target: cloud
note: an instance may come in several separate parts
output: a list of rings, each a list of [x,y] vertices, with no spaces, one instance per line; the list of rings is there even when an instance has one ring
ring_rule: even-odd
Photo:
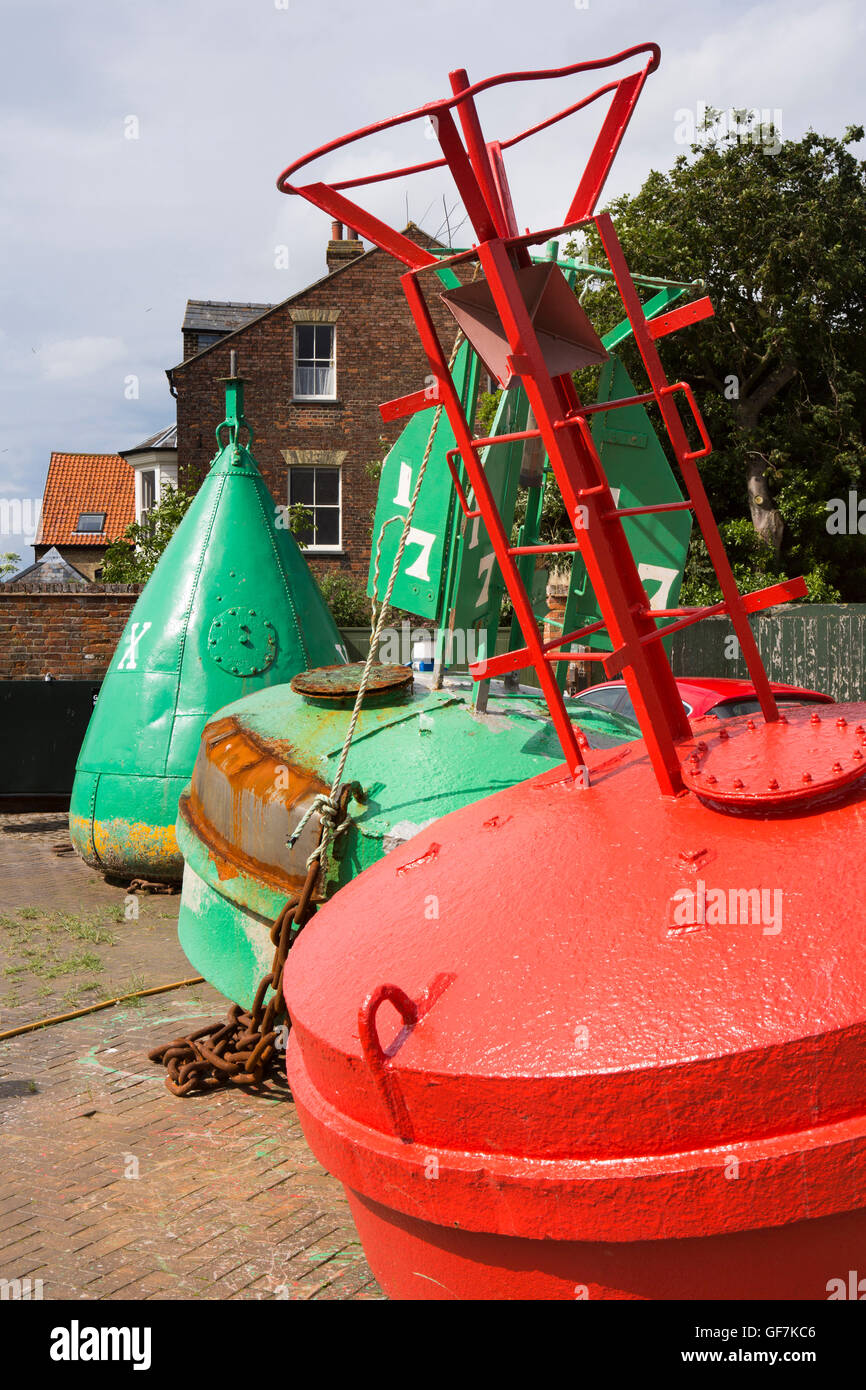
[[[637,190],[651,168],[668,169],[677,155],[675,112],[698,104],[782,108],[784,137],[797,138],[809,127],[838,135],[861,109],[864,8],[853,0],[726,0],[726,4],[683,6],[682,0],[532,0],[440,0],[436,11],[401,0],[331,0],[316,6],[293,0],[148,0],[148,4],[95,0],[75,8],[65,0],[7,0],[0,134],[4,205],[0,212],[0,256],[8,270],[0,288],[0,419],[0,494],[39,495],[51,448],[110,452],[142,439],[175,417],[163,371],[182,356],[180,326],[187,297],[277,302],[324,274],[329,218],[302,201],[277,194],[275,177],[291,160],[337,136],[444,95],[450,69],[464,65],[473,81],[508,70],[565,65],[653,38],[662,46],[662,65],[649,81],[605,189],[605,198]],[[599,122],[595,110],[507,153],[520,225],[552,226],[573,192]],[[434,233],[457,201],[449,176],[437,174],[362,189],[357,199],[398,227],[408,215]],[[479,104],[488,137],[510,135],[576,98],[580,81],[516,85],[486,94]],[[419,124],[344,151],[322,174],[339,166],[348,173],[431,158],[436,149]],[[123,394],[127,372],[141,380],[137,399]],[[289,269],[274,264],[276,245],[289,247]],[[465,222],[454,239],[473,239]]]
[[[38,354],[45,378],[50,381],[73,380],[92,376],[126,357],[127,352],[123,339],[103,337],[82,337],[75,339],[58,341],[41,347]]]

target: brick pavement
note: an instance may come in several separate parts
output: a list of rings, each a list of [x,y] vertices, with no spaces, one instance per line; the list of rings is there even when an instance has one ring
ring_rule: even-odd
[[[231,1090],[177,1101],[164,1088],[161,1069],[146,1060],[149,1048],[222,1014],[227,1002],[207,985],[144,1000],[138,1007],[120,1006],[0,1044],[0,1279],[42,1279],[44,1299],[381,1299],[367,1266],[340,1185],[324,1172],[305,1144],[290,1096],[279,1078],[264,1097]],[[124,897],[74,859],[49,860],[50,844],[58,840],[56,817],[53,826],[35,827],[28,836],[0,834],[0,912],[35,901],[65,911]],[[160,919],[149,940],[154,943],[147,985],[192,974],[175,940],[173,925]],[[142,937],[123,933],[114,951],[141,950]],[[162,913],[178,899],[155,898]]]
[[[132,897],[123,885],[108,883],[73,854],[64,813],[32,813],[0,814],[0,1031],[135,989],[196,975],[178,946],[176,930],[179,895],[143,894]],[[69,853],[55,854],[57,846],[64,846]]]

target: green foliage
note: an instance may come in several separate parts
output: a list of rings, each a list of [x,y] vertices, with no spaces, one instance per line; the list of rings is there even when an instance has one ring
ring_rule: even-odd
[[[369,626],[371,618],[370,600],[363,589],[348,576],[338,571],[333,571],[317,577],[320,589],[338,627],[364,627]]]
[[[11,552],[0,553],[0,582],[3,582],[8,576],[13,574],[17,571],[21,558],[18,554]]]
[[[705,282],[716,316],[665,338],[660,348],[668,378],[692,383],[715,449],[699,466],[739,582],[746,590],[802,573],[808,578],[812,601],[866,601],[866,549],[860,536],[832,535],[827,531],[828,503],[856,488],[866,492],[866,338],[863,331],[866,302],[866,165],[849,148],[863,139],[863,127],[850,127],[841,140],[809,132],[801,139],[768,146],[732,133],[696,146],[666,173],[652,172],[637,195],[616,200],[610,208],[629,264],[633,272]],[[603,334],[622,318],[622,305],[612,281],[594,281],[582,300],[597,330]],[[687,604],[718,596],[706,552],[694,541],[682,597]],[[623,358],[640,391],[647,378],[632,341],[622,347]],[[606,262],[594,227],[580,253],[596,265]],[[583,398],[591,398],[592,385],[585,372],[575,377]],[[753,520],[770,520],[769,542],[758,533]]]
[[[539,544],[574,543],[574,531],[566,515],[555,480],[549,469],[545,473],[545,481],[539,525]],[[524,522],[529,492],[521,486],[518,491],[510,543],[519,544],[519,531]],[[564,572],[570,570],[572,556],[555,553],[544,557],[543,564],[549,571]]]
[[[312,511],[301,503],[296,503],[282,509],[287,519],[287,528],[295,538],[301,549],[305,548],[306,543],[313,532],[314,517]]]
[[[195,494],[183,489],[176,489],[168,484],[164,487],[159,501],[147,514],[141,523],[132,523],[121,537],[106,548],[101,581],[105,583],[145,583],[151,575],[176,529],[192,502]]]
[[[372,480],[377,482],[380,478],[384,464],[392,446],[388,439],[384,435],[379,436],[379,456],[366,462],[364,466],[365,475]]]
[[[489,436],[502,393],[501,388],[492,393],[482,392],[479,397],[476,409],[475,427],[478,435]]]

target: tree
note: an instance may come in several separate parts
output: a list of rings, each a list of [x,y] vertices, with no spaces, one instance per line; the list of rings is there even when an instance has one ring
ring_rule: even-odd
[[[6,578],[16,572],[21,558],[18,554],[11,552],[0,553],[0,582],[4,582]]]
[[[120,537],[106,548],[101,578],[103,583],[145,583],[151,575],[176,529],[194,499],[194,493],[165,483],[158,501],[146,514],[141,522],[133,522]]]
[[[652,171],[637,195],[613,201],[610,210],[632,272],[684,280],[703,280],[716,316],[665,338],[661,351],[670,381],[684,379],[694,386],[715,450],[700,467],[739,583],[749,589],[804,572],[812,599],[866,601],[866,548],[858,534],[837,534],[828,525],[835,501],[863,484],[866,455],[866,340],[863,333],[866,296],[866,164],[850,151],[864,137],[863,127],[850,127],[841,140],[809,132],[798,141],[767,140],[770,133],[740,120],[737,127],[698,142],[665,174]],[[622,305],[612,281],[595,280],[582,300],[600,334],[622,318]],[[705,549],[699,539],[692,544],[683,595],[687,603],[719,597]],[[594,226],[580,251],[594,265],[606,263]],[[621,350],[636,384],[647,380],[632,341]],[[584,399],[591,399],[593,383],[584,372],[576,379]],[[708,112],[708,126],[717,123],[720,112]]]
[[[141,523],[132,523],[120,538],[107,547],[102,570],[102,582],[142,584],[148,580],[178,526],[194,500],[195,492],[175,488],[170,484],[165,484],[158,502],[145,516]],[[312,514],[299,503],[277,509],[277,526],[287,528],[297,537],[303,548],[302,535],[311,526]]]

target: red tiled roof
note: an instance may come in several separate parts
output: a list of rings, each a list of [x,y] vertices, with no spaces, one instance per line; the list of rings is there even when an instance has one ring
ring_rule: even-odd
[[[120,455],[63,453],[54,451],[51,456],[45,487],[37,545],[71,545],[94,546],[105,545],[118,538],[135,519],[133,468]],[[79,518],[82,513],[105,513],[105,522],[102,532],[77,533]]]

